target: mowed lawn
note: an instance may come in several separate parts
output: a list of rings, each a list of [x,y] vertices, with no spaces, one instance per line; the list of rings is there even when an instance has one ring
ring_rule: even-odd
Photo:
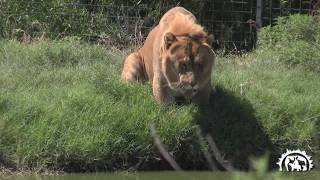
[[[273,167],[279,155],[287,149],[299,149],[307,151],[315,160],[320,158],[320,78],[319,73],[305,70],[301,67],[289,67],[276,61],[271,52],[268,57],[254,53],[240,57],[234,56],[218,57],[214,73],[214,83],[218,91],[208,107],[198,107],[193,104],[162,106],[153,102],[150,84],[126,84],[120,81],[121,68],[125,54],[114,52],[105,47],[92,45],[71,38],[64,40],[35,42],[31,44],[23,44],[13,41],[0,40],[0,165],[70,171],[86,171],[132,169],[164,169],[169,168],[154,145],[149,125],[154,124],[163,142],[168,150],[184,169],[206,169],[207,165],[202,152],[208,146],[201,146],[196,131],[200,128],[203,134],[211,134],[225,159],[232,162],[236,168],[244,169],[248,168],[248,159],[269,152],[271,159],[270,163]]]

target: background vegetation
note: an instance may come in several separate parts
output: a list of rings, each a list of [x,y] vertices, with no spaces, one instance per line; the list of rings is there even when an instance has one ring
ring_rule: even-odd
[[[143,39],[149,31],[159,20],[164,13],[171,8],[178,5],[185,7],[194,13],[198,19],[210,32],[215,34],[217,40],[215,46],[222,48],[229,48],[233,49],[241,46],[241,48],[250,48],[254,45],[255,29],[251,29],[247,21],[253,19],[255,7],[250,1],[245,1],[246,5],[227,1],[217,0],[213,1],[207,0],[176,0],[168,1],[162,0],[158,1],[134,0],[51,0],[32,0],[28,1],[8,0],[0,0],[0,37],[17,39],[21,41],[29,41],[30,39],[48,37],[54,39],[58,39],[69,35],[81,37],[86,40],[93,41],[109,45],[114,45],[123,49],[141,44]]]
[[[309,16],[296,14],[286,17],[279,17],[275,25],[263,28],[259,35],[260,47],[258,51],[264,56],[268,57],[267,53],[273,53],[277,61],[283,62],[289,66],[301,65],[307,69],[313,71],[320,72],[320,16],[311,17]]]
[[[93,40],[111,41],[116,45],[124,45],[138,38],[142,38],[140,33],[146,34],[149,30],[160,18],[165,11],[181,2],[187,7],[196,7],[198,0],[185,2],[177,1],[172,1],[168,2],[164,1],[151,2],[134,0],[131,1],[125,0],[118,1],[112,0],[33,0],[29,1],[5,0],[0,0],[0,37],[7,38],[16,38],[20,40],[27,40],[31,38],[48,37],[56,39],[70,35],[75,35],[86,39]]]

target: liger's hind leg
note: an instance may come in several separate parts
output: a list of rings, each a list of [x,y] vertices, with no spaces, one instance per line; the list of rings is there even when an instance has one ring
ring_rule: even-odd
[[[142,81],[146,80],[146,78],[144,74],[144,69],[143,65],[142,58],[138,52],[133,52],[135,53],[131,53],[126,59],[124,63],[123,69],[122,73],[121,78],[126,81]]]

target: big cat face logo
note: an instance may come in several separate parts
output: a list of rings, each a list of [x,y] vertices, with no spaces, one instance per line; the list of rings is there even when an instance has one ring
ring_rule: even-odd
[[[311,160],[311,156],[308,156],[305,151],[296,150],[290,151],[292,150],[287,150],[287,152],[283,154],[277,163],[279,166],[279,171],[285,171],[289,172],[298,171],[310,171],[313,167],[313,160]]]

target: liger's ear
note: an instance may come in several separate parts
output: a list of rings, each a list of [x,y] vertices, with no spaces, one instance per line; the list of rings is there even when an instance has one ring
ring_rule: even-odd
[[[164,36],[164,44],[166,49],[168,49],[176,40],[177,42],[177,39],[175,35],[169,32],[167,32]]]

